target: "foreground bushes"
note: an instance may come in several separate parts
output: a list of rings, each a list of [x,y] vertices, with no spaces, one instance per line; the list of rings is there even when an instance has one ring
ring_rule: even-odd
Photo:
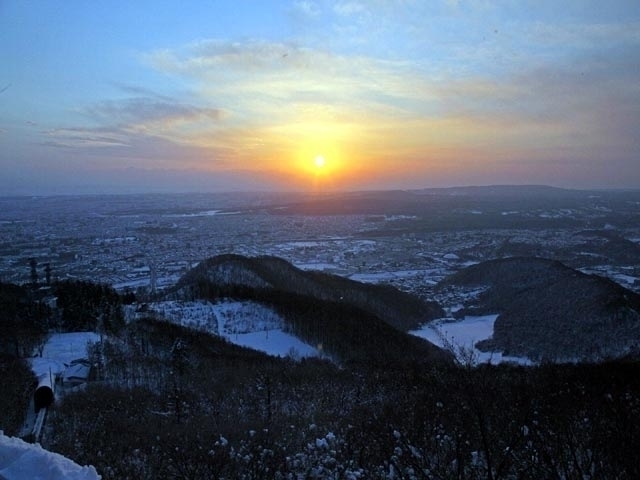
[[[301,362],[273,359],[226,343],[217,338],[193,334],[172,325],[143,321],[102,351],[107,352],[101,382],[65,398],[55,413],[50,447],[83,464],[94,464],[104,478],[229,478],[264,479],[329,478],[537,479],[541,478],[612,479],[640,478],[640,468],[634,459],[640,439],[640,368],[635,364],[545,366],[536,368],[486,366],[478,368],[444,367],[428,369],[410,364],[383,369],[358,366],[346,370],[316,359]],[[139,373],[142,363],[147,374]]]

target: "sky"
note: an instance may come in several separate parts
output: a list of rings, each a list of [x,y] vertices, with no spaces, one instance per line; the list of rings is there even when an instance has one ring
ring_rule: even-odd
[[[0,195],[220,191],[327,191],[507,184],[542,184],[572,188],[640,188],[640,5],[639,1],[455,0],[393,0],[131,1],[88,2],[84,0],[42,1],[0,0]]]

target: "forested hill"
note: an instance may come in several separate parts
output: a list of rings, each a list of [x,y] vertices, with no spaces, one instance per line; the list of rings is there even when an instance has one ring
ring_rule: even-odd
[[[535,359],[600,361],[605,358],[617,358],[629,355],[636,356],[640,353],[640,296],[610,280],[596,275],[588,275],[552,260],[528,257],[514,257],[484,262],[467,268],[439,283],[439,289],[454,287],[472,288],[485,287],[484,291],[469,303],[461,313],[500,313],[494,325],[494,337],[477,345],[492,351],[502,351],[510,355],[525,356]]]
[[[449,353],[422,339],[410,335],[404,331],[444,314],[438,304],[426,304],[419,299],[390,287],[364,284],[330,275],[299,270],[282,259],[271,257],[250,258],[234,255],[224,255],[209,259],[186,274],[168,295],[175,298],[216,300],[224,297],[256,301],[271,307],[282,316],[287,330],[309,344],[319,346],[330,355],[344,362],[395,363],[415,362],[419,363],[452,362],[452,357]]]
[[[378,317],[401,331],[409,331],[433,319],[444,317],[444,310],[435,302],[425,302],[414,296],[387,285],[377,285],[362,283],[334,275],[313,271],[305,271],[278,257],[264,256],[252,258],[229,254],[213,257],[204,261],[183,276],[178,283],[178,289],[186,290],[205,280],[223,290],[233,286],[242,286],[259,289],[266,288],[283,292],[289,292],[323,301],[338,302],[356,307]]]

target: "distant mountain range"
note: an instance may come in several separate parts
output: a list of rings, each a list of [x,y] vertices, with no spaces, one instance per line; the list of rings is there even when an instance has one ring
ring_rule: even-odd
[[[600,228],[608,223],[620,225],[633,225],[639,218],[640,190],[576,190],[537,185],[497,185],[405,190],[342,192],[308,195],[293,195],[245,208],[249,211],[265,211],[275,215],[413,215],[421,220],[426,228],[450,229],[455,228],[549,228],[561,225],[588,228]],[[564,218],[557,217],[558,210],[565,212]],[[584,215],[592,218],[584,223]],[[582,212],[574,216],[569,212]]]
[[[344,361],[388,362],[409,360],[421,363],[436,361],[451,361],[453,356],[428,342],[405,333],[445,313],[436,302],[427,302],[389,286],[366,284],[329,274],[301,270],[282,259],[268,256],[251,258],[238,255],[221,255],[206,260],[185,274],[168,294],[168,298],[213,300],[225,298],[248,299],[271,306],[283,317],[287,330],[311,345],[321,344],[324,350]]]
[[[551,260],[529,257],[514,257],[483,262],[469,267],[444,280],[438,285],[438,289],[457,288],[485,288],[482,293],[471,300],[458,314],[465,315],[497,313],[493,338],[477,343],[478,348],[490,351],[501,351],[508,355],[529,357],[536,360],[567,361],[600,361],[604,359],[640,355],[640,296],[608,279],[594,275],[588,275]]]

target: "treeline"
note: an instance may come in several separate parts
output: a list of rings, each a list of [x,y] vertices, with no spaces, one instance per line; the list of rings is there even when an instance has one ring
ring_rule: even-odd
[[[0,283],[0,354],[20,357],[31,356],[36,348],[42,344],[50,327],[52,311],[46,304],[38,300],[31,288],[12,284]]]
[[[18,434],[23,423],[25,409],[31,396],[33,395],[34,383],[36,379],[31,369],[25,360],[11,355],[0,355],[0,377],[3,381],[2,390],[0,397],[0,428],[7,436],[14,436]]]
[[[45,343],[49,333],[53,331],[62,332],[92,330],[114,333],[124,326],[123,303],[131,303],[135,298],[132,294],[120,295],[111,286],[82,281],[69,280],[54,283],[46,291],[35,290],[30,286],[0,283],[0,354],[8,355],[20,358],[33,356]]]
[[[295,478],[404,479],[618,479],[640,478],[640,467],[635,457],[640,440],[640,366],[636,363],[608,363],[600,365],[547,365],[539,367],[487,366],[476,368],[446,366],[415,368],[411,364],[382,367],[362,364],[345,369],[315,358],[299,362],[274,358],[229,344],[221,339],[162,322],[144,320],[130,325],[100,348],[104,360],[102,381],[65,397],[52,419],[53,430],[49,447],[83,464],[94,464],[104,478],[176,478],[291,479]],[[147,373],[140,372],[140,365],[146,364]]]
[[[56,305],[59,312],[59,328],[64,331],[98,330],[108,332],[117,332],[124,324],[124,318],[122,308],[123,302],[131,302],[129,295],[123,299],[111,286],[78,280],[66,280],[54,284],[53,291],[56,298]]]

